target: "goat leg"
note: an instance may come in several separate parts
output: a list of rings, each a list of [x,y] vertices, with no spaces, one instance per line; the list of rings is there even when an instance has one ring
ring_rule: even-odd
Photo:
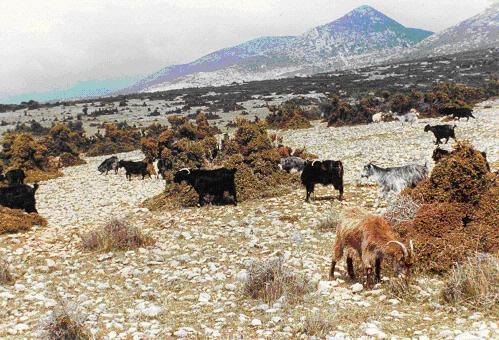
[[[382,262],[381,258],[377,258],[375,264],[375,282],[377,283],[381,282],[381,262]]]
[[[347,271],[349,275],[349,276],[353,281],[355,278],[355,274],[353,265],[353,261],[352,257],[347,257]]]
[[[331,265],[329,275],[329,280],[334,280],[334,274],[336,263],[337,262],[333,259],[331,263]]]
[[[368,290],[372,290],[373,286],[374,286],[372,268],[370,267],[365,269],[366,277],[366,289]]]

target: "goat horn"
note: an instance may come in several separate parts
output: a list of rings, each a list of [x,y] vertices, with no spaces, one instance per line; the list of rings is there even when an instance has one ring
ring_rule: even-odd
[[[414,251],[413,240],[410,240],[409,243],[411,255],[415,254],[414,253]]]
[[[408,257],[408,253],[407,249],[404,244],[398,241],[392,240],[387,243],[387,245],[391,243],[394,243],[400,246],[400,248],[401,248],[404,255],[404,257]]]
[[[312,162],[312,166],[314,166],[315,162],[317,162],[317,160],[313,160]]]
[[[178,171],[185,171],[183,170],[187,171],[188,174],[190,174],[190,170],[187,168],[183,168]]]

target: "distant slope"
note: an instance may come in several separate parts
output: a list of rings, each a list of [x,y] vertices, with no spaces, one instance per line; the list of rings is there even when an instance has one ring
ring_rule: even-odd
[[[40,102],[45,102],[57,100],[63,100],[83,98],[107,95],[127,87],[137,82],[142,77],[137,76],[133,77],[127,77],[103,80],[96,80],[82,81],[67,89],[42,92],[36,92],[0,98],[0,103],[16,104],[25,101],[34,100]]]
[[[188,64],[169,66],[149,76],[126,90],[125,92],[154,91],[196,86],[210,86],[227,84],[234,82],[269,79],[300,75],[306,75],[336,69],[364,66],[387,56],[386,50],[404,48],[414,45],[433,33],[428,31],[406,27],[369,6],[361,6],[335,21],[315,28],[297,37],[267,37],[255,39],[239,45],[214,52]]]
[[[499,3],[496,3],[483,12],[426,39],[421,42],[405,53],[405,55],[410,55],[415,58],[448,54],[499,46]]]

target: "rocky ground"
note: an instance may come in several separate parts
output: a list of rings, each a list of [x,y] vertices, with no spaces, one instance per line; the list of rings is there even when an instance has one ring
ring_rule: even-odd
[[[237,206],[212,206],[155,212],[139,207],[140,202],[161,192],[165,182],[158,179],[125,181],[124,174],[99,175],[95,169],[104,157],[88,158],[87,164],[66,169],[63,177],[42,183],[37,196],[39,211],[49,222],[48,227],[33,229],[26,233],[0,236],[0,257],[7,261],[16,282],[12,285],[0,285],[0,338],[33,337],[37,335],[40,320],[47,316],[60,299],[68,302],[97,338],[146,338],[239,336],[291,338],[316,334],[323,337],[328,334],[337,338],[451,338],[466,339],[499,337],[497,309],[476,311],[466,307],[444,305],[440,297],[441,278],[420,276],[413,281],[414,296],[408,299],[395,298],[385,281],[370,292],[348,279],[343,267],[338,268],[335,281],[326,281],[335,231],[319,229],[320,222],[335,214],[345,206],[361,205],[373,210],[382,210],[386,203],[377,199],[377,188],[359,181],[360,169],[369,159],[382,166],[395,166],[413,162],[431,165],[432,135],[423,132],[423,125],[436,120],[423,120],[412,126],[396,122],[373,125],[329,129],[318,123],[312,129],[283,132],[285,143],[294,147],[305,147],[323,158],[342,159],[346,169],[346,201],[339,203],[332,188],[318,188],[315,201],[307,205],[303,201],[305,191],[301,189],[283,197],[241,203]],[[297,302],[282,298],[269,304],[243,295],[243,287],[251,263],[280,256],[289,270],[309,278],[312,290]],[[103,225],[114,217],[123,218],[157,241],[154,246],[123,252],[102,253],[83,250],[79,235]],[[468,139],[481,150],[486,150],[493,168],[497,170],[498,150],[497,128],[499,101],[491,108],[478,110],[476,120],[458,122],[457,137]],[[119,155],[120,158],[141,158],[138,152]]]

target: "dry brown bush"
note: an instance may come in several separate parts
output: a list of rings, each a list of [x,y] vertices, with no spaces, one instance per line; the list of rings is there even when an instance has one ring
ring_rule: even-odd
[[[0,284],[12,284],[14,281],[14,279],[9,270],[9,268],[7,262],[2,259],[0,259]]]
[[[155,244],[154,240],[148,236],[144,235],[137,227],[130,226],[123,221],[114,219],[103,227],[81,236],[83,248],[87,250],[98,251],[125,250],[148,246]]]
[[[499,234],[497,230],[499,211],[497,203],[499,196],[499,189],[497,183],[497,175],[488,172],[485,158],[467,142],[459,142],[450,156],[439,162],[432,171],[430,178],[421,182],[413,189],[405,190],[402,195],[410,196],[414,201],[423,203],[416,212],[413,220],[406,220],[394,225],[396,229],[402,237],[414,240],[417,256],[416,266],[419,270],[437,273],[446,273],[457,263],[461,262],[476,252],[489,252],[494,253],[499,251]]]
[[[448,303],[459,305],[465,305],[474,308],[488,308],[495,306],[499,303],[499,260],[496,255],[488,254],[475,254],[464,261],[451,270],[446,277],[445,286],[442,291],[442,298]]]
[[[454,147],[454,149],[449,156],[443,159],[435,165],[429,178],[423,181],[413,190],[406,190],[404,193],[410,195],[413,199],[421,201],[424,203],[441,202],[477,204],[481,197],[491,186],[494,181],[493,176],[487,168],[487,161],[479,151],[475,150],[469,142],[465,141],[459,141]]]
[[[271,113],[265,118],[270,128],[275,129],[281,129],[285,130],[292,129],[299,129],[312,127],[309,121],[305,116],[305,113],[301,107],[295,103],[291,101],[283,102],[278,108],[271,108]]]
[[[0,207],[0,235],[6,233],[13,233],[30,230],[34,226],[46,226],[47,222],[44,218],[39,215],[35,213],[28,214],[21,210],[16,209],[12,209],[4,207]]]
[[[396,277],[397,278],[391,278],[388,282],[385,289],[388,295],[394,298],[404,301],[415,301],[418,297],[418,293],[416,289],[411,285],[404,278],[400,278]]]
[[[75,304],[69,304],[65,302],[59,301],[59,303],[48,317],[40,321],[39,332],[40,338],[44,339],[53,340],[69,339],[76,340],[84,340],[92,338],[91,334],[87,327],[84,325],[85,319],[84,315],[78,309]]]
[[[254,263],[253,263],[248,271],[248,277],[244,287],[244,294],[255,299],[261,299],[266,303],[272,303],[283,296],[285,296],[286,301],[292,304],[302,301],[305,294],[311,291],[311,286],[307,278],[303,275],[294,274],[289,268],[286,268],[281,258],[276,258]]]

